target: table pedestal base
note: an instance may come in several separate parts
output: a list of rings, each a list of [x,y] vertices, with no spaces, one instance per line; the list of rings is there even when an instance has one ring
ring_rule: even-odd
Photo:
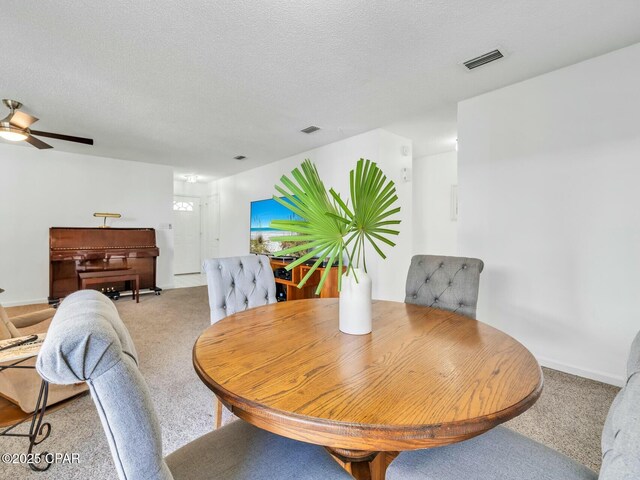
[[[357,480],[384,480],[387,467],[398,454],[398,452],[375,452],[334,448],[326,447],[327,451]]]

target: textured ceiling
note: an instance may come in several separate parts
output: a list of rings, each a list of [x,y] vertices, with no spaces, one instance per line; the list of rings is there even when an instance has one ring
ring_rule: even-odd
[[[180,2],[164,0],[130,2],[121,0],[105,2],[71,1],[2,0],[0,11],[4,41],[1,53],[0,97],[23,101],[26,111],[41,118],[37,129],[95,138],[95,146],[87,147],[51,140],[56,149],[177,166],[177,172],[223,176],[378,127],[423,115],[430,111],[441,112],[460,100],[640,41],[640,2],[636,0],[372,1],[321,0]],[[459,63],[497,47],[503,48],[506,58],[470,73]],[[310,136],[298,132],[312,123],[324,129]],[[239,153],[249,157],[240,163],[231,158]]]

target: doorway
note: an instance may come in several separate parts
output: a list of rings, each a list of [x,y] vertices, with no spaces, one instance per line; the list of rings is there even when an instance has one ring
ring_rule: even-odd
[[[179,196],[174,196],[173,208],[174,242],[174,273],[178,275],[201,273],[201,209],[199,197]]]

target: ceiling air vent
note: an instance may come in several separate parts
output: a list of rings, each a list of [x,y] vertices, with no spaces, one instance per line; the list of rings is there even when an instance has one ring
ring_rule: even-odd
[[[497,49],[467,61],[463,64],[470,70],[476,68],[499,59],[505,56]]]
[[[247,157],[243,155],[238,155],[234,157],[234,159],[239,160],[243,160]]]
[[[320,130],[320,128],[312,125],[301,130],[301,132],[308,134],[310,134]]]

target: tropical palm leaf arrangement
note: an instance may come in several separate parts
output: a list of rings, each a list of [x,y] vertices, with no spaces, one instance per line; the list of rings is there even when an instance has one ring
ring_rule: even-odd
[[[292,180],[285,175],[281,177],[281,185],[274,186],[282,198],[274,195],[274,199],[303,220],[275,220],[271,222],[271,228],[295,233],[271,239],[277,241],[295,242],[294,246],[278,251],[275,256],[284,256],[306,251],[303,255],[287,266],[289,270],[314,258],[314,263],[298,286],[302,287],[321,264],[326,260],[329,266],[338,261],[338,272],[343,272],[344,256],[348,259],[347,275],[356,268],[362,268],[367,272],[366,255],[366,246],[370,244],[382,258],[386,258],[381,246],[385,244],[391,247],[396,245],[389,237],[399,235],[399,231],[388,227],[399,224],[400,220],[390,218],[401,210],[394,206],[397,198],[394,182],[387,179],[376,163],[361,158],[357,163],[356,168],[350,172],[350,200],[345,201],[332,188],[327,191],[314,164],[307,159],[291,172]],[[319,293],[330,271],[326,268],[315,293]],[[339,275],[339,290],[341,287],[341,275]]]

